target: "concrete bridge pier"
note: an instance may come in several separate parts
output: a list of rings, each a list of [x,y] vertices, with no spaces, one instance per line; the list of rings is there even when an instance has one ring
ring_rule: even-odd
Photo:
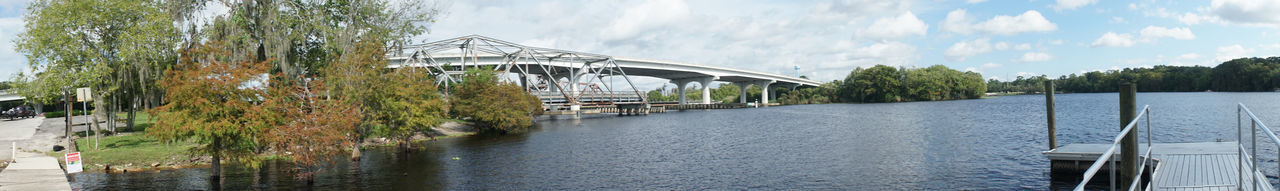
[[[700,84],[701,84],[702,88],[702,103],[705,104],[711,104],[710,87],[711,82],[719,78],[714,76],[711,77],[707,77],[699,78],[697,79]]]
[[[687,84],[693,80],[691,79],[674,79],[669,82],[676,84],[677,88],[678,104],[687,104],[686,91]]]
[[[710,90],[710,84],[715,80],[720,79],[716,76],[710,76],[706,77],[698,77],[677,79],[673,79],[669,82],[676,84],[678,89],[677,91],[679,96],[678,99],[680,104],[689,104],[686,96],[686,91],[687,85],[691,82],[696,82],[700,83],[701,87],[702,100],[701,103],[706,104],[711,103]]]
[[[742,103],[747,103],[747,89],[749,85],[752,85],[750,83],[742,82],[735,82],[733,83],[739,87],[740,87],[740,93],[738,97],[741,104]]]
[[[769,102],[770,95],[769,86],[777,81],[773,80],[768,80],[766,81],[758,81],[756,85],[760,86],[761,90],[762,90],[761,95],[761,101],[762,105],[767,105]]]

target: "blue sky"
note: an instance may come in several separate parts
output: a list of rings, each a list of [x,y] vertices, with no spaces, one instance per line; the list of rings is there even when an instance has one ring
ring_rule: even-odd
[[[1230,58],[1276,56],[1280,49],[1280,13],[1280,2],[1252,0],[1171,1],[1025,0],[890,1],[872,0],[752,1],[728,0],[685,1],[681,0],[619,1],[563,0],[530,1],[514,0],[474,0],[470,1],[441,1],[437,3],[445,13],[431,27],[431,33],[417,37],[420,42],[474,34],[488,36],[528,45],[630,57],[658,59],[737,68],[791,75],[795,66],[800,66],[800,73],[822,81],[841,79],[853,68],[879,64],[910,67],[923,67],[940,64],[956,69],[978,71],[988,78],[1008,79],[1020,75],[1063,75],[1088,71],[1160,65],[1191,65],[1214,66]],[[21,17],[25,1],[0,1],[0,78],[29,68],[20,53],[13,52],[12,40],[22,30]],[[658,86],[667,82],[659,79],[639,79],[641,86]]]

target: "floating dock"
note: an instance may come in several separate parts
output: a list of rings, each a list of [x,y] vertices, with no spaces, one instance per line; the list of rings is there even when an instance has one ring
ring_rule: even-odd
[[[1240,159],[1238,154],[1240,148],[1236,142],[1197,142],[1195,143],[1155,143],[1151,152],[1153,162],[1154,173],[1149,174],[1152,181],[1144,185],[1147,190],[1237,190],[1241,187],[1245,190],[1254,190],[1253,179],[1266,180],[1265,176],[1260,172],[1252,170],[1248,158]],[[1051,160],[1052,171],[1066,173],[1082,172],[1093,164],[1112,144],[1071,144],[1043,153]],[[1269,182],[1258,183],[1256,190],[1269,191],[1275,190]],[[1255,178],[1240,178],[1238,172],[1243,168],[1247,176],[1255,176]],[[1147,150],[1146,144],[1139,144],[1139,150],[1143,151]],[[1105,183],[1106,179],[1095,179],[1096,182]],[[1112,158],[1120,158],[1118,151]],[[1103,168],[1109,170],[1109,165]]]

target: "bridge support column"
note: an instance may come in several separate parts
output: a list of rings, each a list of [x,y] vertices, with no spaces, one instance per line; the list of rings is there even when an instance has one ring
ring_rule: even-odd
[[[756,84],[760,86],[762,92],[761,93],[761,102],[762,106],[766,106],[769,102],[770,94],[771,93],[769,89],[771,83],[777,82],[773,80],[768,80],[770,81],[762,81],[758,84]]]
[[[688,83],[692,81],[688,79],[677,79],[675,80],[671,80],[671,83],[673,83],[677,85],[677,92],[678,104],[687,104],[686,92],[686,88]]]
[[[747,89],[750,84],[751,83],[739,82],[734,82],[740,89],[740,93],[738,96],[740,103],[747,103]]]
[[[710,89],[710,85],[713,80],[717,79],[717,77],[712,76],[714,77],[709,77],[699,78],[698,80],[699,82],[702,86],[702,103],[705,104],[710,104],[711,102]]]
[[[559,78],[564,77],[562,76],[551,75],[549,76],[544,76],[544,80],[545,79],[548,86],[549,91],[555,92],[559,92],[561,88],[559,86]]]

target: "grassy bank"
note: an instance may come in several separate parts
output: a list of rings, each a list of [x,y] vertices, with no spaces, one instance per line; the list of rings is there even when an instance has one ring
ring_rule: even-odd
[[[165,143],[139,133],[102,137],[98,144],[98,148],[94,149],[94,140],[90,138],[82,138],[75,140],[85,164],[85,169],[101,169],[105,167],[97,165],[110,165],[113,169],[144,168],[153,167],[157,165],[164,166],[182,166],[197,162],[192,160],[187,151],[197,144],[187,141]]]
[[[134,120],[135,128],[127,130],[124,126],[119,127],[120,134],[102,137],[97,142],[97,149],[94,148],[95,140],[93,134],[77,133],[76,145],[85,163],[84,168],[91,170],[99,170],[108,165],[115,169],[131,169],[159,167],[167,167],[193,165],[200,162],[189,155],[187,150],[197,145],[192,141],[184,141],[166,143],[145,135],[145,130],[154,124],[150,115],[144,112],[138,112]],[[127,113],[118,113],[117,115],[122,121],[127,119]],[[49,153],[62,161],[61,152]]]
[[[113,169],[138,169],[176,167],[199,165],[209,157],[190,157],[188,150],[198,145],[191,141],[183,141],[167,143],[145,135],[145,130],[153,126],[152,116],[143,112],[139,112],[134,120],[135,128],[130,130],[123,127],[119,127],[120,134],[101,137],[96,150],[94,146],[94,139],[91,134],[77,133],[76,145],[79,150],[84,161],[86,170],[103,170],[108,164]],[[439,135],[434,140],[453,138],[472,135],[476,132],[438,129]],[[428,138],[422,138],[412,141],[416,144],[423,144],[434,139]],[[62,160],[62,152],[50,152],[46,154]],[[446,119],[448,123],[465,124],[465,121],[456,119]],[[372,146],[394,146],[394,143],[363,145],[363,147]],[[127,114],[121,112],[118,116],[120,120],[125,120]],[[469,129],[470,127],[464,125],[461,129]],[[263,156],[267,158],[274,158],[274,156]]]

